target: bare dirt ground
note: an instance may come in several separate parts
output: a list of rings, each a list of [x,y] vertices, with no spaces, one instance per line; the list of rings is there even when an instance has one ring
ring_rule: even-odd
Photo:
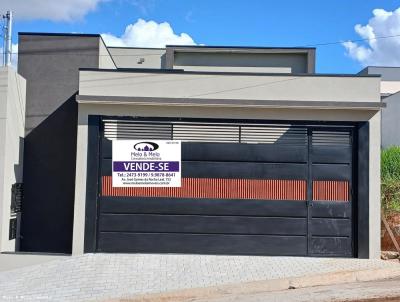
[[[357,302],[400,302],[400,278],[395,279],[366,282],[360,282],[337,285],[325,286],[321,286],[305,288],[263,293],[261,292],[248,295],[233,295],[211,299],[204,300],[200,299],[190,301],[192,302],[266,302],[276,302],[280,301],[297,302]]]
[[[357,300],[353,300],[353,302],[400,302],[400,298],[399,297],[395,297],[393,298],[377,298],[369,299]]]
[[[393,232],[398,243],[400,244],[400,233],[399,229],[400,223],[400,214],[391,214],[387,216],[387,220]],[[396,251],[395,247],[391,240],[389,235],[382,224],[382,230],[381,247],[382,251]]]

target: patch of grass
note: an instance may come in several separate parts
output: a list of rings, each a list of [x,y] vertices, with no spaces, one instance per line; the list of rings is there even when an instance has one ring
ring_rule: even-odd
[[[400,181],[396,179],[383,179],[381,184],[382,188],[381,199],[382,197],[382,206],[385,212],[385,213],[389,213],[396,212],[400,213]]]
[[[381,156],[381,165],[382,191],[381,195],[382,201],[382,206],[386,214],[394,212],[400,213],[400,146],[394,146],[384,150],[382,150]]]
[[[382,149],[381,160],[381,165],[382,179],[388,179],[388,178],[400,180],[400,146],[392,146],[387,149],[383,150]]]

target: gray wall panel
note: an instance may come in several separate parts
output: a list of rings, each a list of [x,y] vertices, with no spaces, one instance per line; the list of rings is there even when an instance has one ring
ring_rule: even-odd
[[[19,45],[18,71],[27,81],[26,120],[26,131],[24,161],[24,179],[25,187],[21,231],[21,250],[32,252],[49,252],[70,253],[72,249],[72,237],[74,202],[77,122],[78,109],[75,99],[75,95],[78,90],[79,76],[79,68],[84,67],[97,68],[99,64],[99,36],[93,35],[63,35],[19,34]]]

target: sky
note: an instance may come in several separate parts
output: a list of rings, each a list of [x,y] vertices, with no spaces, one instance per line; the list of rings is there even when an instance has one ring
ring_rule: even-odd
[[[162,47],[166,44],[177,44],[202,45],[287,47],[306,46],[315,46],[317,50],[317,73],[356,73],[366,66],[400,66],[400,0],[278,0],[88,0],[0,0],[0,13],[12,9],[14,15],[13,38],[13,51],[17,52],[18,45],[18,32],[101,33],[108,46]]]

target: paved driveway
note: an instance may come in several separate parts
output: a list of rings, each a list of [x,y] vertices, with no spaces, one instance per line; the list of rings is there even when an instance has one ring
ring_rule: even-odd
[[[0,301],[101,301],[109,298],[132,297],[149,293],[158,293],[175,290],[214,286],[236,283],[310,275],[318,273],[385,268],[393,265],[393,263],[375,260],[286,257],[224,256],[188,255],[99,254],[86,254],[82,256],[70,257],[45,263],[0,273]]]

